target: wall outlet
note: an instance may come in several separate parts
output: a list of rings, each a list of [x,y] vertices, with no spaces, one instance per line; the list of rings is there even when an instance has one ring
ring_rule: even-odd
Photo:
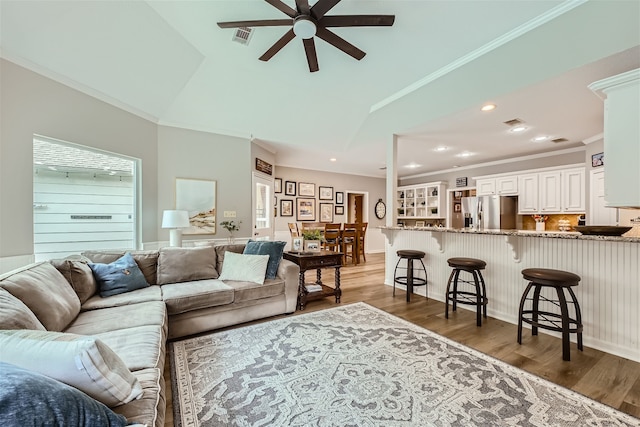
[[[224,217],[227,218],[235,218],[236,216],[236,211],[224,211]]]

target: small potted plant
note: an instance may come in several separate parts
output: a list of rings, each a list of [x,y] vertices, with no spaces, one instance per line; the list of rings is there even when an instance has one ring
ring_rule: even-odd
[[[322,232],[318,229],[314,229],[312,230],[302,230],[302,236],[304,239],[304,249],[307,250],[320,251],[320,244],[322,240]]]
[[[234,235],[233,235],[235,231],[239,231],[241,222],[243,221],[239,221],[236,225],[235,221],[223,221],[219,224],[229,232],[228,242],[233,244],[234,240]]]

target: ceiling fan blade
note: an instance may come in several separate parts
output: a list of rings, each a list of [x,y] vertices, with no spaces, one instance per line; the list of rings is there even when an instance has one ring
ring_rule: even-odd
[[[330,10],[338,3],[341,1],[339,0],[319,0],[311,9],[311,15],[317,20],[319,20]]]
[[[298,10],[301,14],[308,15],[310,14],[310,8],[308,0],[296,0],[296,5]]]
[[[292,18],[293,18],[298,14],[297,11],[292,8],[280,0],[265,0],[265,1]]]
[[[287,32],[262,55],[259,59],[263,61],[267,61],[273,57],[277,53],[287,44],[292,40],[295,36],[293,29],[291,29]]]
[[[367,54],[356,47],[340,37],[334,33],[328,30],[323,27],[318,26],[316,32],[316,36],[317,36],[328,43],[341,50],[347,54],[358,60],[360,60]]]
[[[274,19],[272,20],[254,20],[244,21],[222,22],[218,22],[217,25],[221,28],[227,28],[250,27],[275,26],[285,26],[294,24],[292,19]]]
[[[315,72],[319,70],[317,57],[316,53],[315,44],[313,38],[303,39],[303,42],[306,54],[310,72]]]
[[[323,17],[319,22],[319,24],[325,27],[346,27],[369,26],[392,26],[395,19],[395,15],[332,15]]]

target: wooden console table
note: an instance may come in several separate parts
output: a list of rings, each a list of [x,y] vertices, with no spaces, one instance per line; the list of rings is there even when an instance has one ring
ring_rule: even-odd
[[[300,270],[299,275],[299,288],[297,308],[300,310],[304,310],[307,301],[314,300],[331,296],[335,296],[336,303],[340,303],[341,292],[340,285],[340,268],[342,265],[342,253],[330,251],[321,251],[319,252],[284,252],[283,258],[292,262],[299,266]],[[317,291],[309,292],[305,284],[305,272],[312,269],[317,269],[317,281],[313,284],[320,285],[322,289]],[[321,280],[321,268],[335,268],[335,288],[324,285]]]

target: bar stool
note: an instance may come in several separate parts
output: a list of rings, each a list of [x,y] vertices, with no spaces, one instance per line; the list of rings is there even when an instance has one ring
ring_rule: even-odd
[[[410,303],[410,296],[413,292],[413,287],[425,285],[425,296],[427,296],[427,274],[426,269],[422,260],[425,256],[425,252],[414,250],[398,250],[397,255],[399,258],[394,271],[393,297],[395,294],[395,284],[406,285],[406,301]],[[425,278],[417,276],[414,270],[414,260],[420,261],[420,265],[415,265],[418,269],[416,273],[420,274],[420,266]],[[398,276],[398,269],[406,271],[406,276]],[[401,267],[400,264],[402,260],[406,260],[406,267]]]
[[[448,319],[449,307],[449,300],[452,300],[452,311],[456,311],[458,303],[476,306],[476,322],[477,326],[482,326],[481,311],[485,319],[487,317],[486,308],[488,301],[485,284],[481,272],[486,266],[486,262],[478,259],[458,257],[448,259],[447,262],[453,269],[448,280],[446,291],[446,301],[445,318]],[[474,287],[474,291],[458,291],[458,283],[464,283]],[[460,273],[464,271],[473,276],[473,281],[459,279]],[[450,289],[453,283],[453,290]]]
[[[532,325],[532,335],[537,335],[540,328],[562,333],[562,348],[563,360],[570,361],[570,333],[577,333],[577,346],[579,350],[583,351],[582,333],[583,327],[580,307],[572,287],[578,285],[581,279],[578,275],[568,272],[559,270],[539,268],[522,269],[522,275],[529,283],[522,297],[519,308],[518,333],[518,344],[522,343],[522,321]],[[560,314],[541,310],[539,308],[540,301],[546,301],[560,308]],[[555,288],[558,299],[552,300],[540,295],[543,287]],[[526,300],[532,301],[532,310],[523,310]],[[569,314],[568,304],[573,304],[575,318],[571,318]],[[565,288],[568,292],[570,299],[568,302],[564,292]],[[527,297],[534,287],[533,298]]]

